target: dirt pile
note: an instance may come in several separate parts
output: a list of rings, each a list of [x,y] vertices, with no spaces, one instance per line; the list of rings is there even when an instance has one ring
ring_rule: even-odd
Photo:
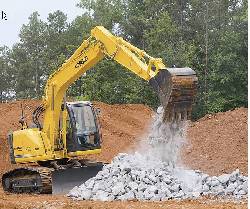
[[[223,173],[229,173],[238,168],[245,174],[247,173],[247,108],[240,108],[235,110],[204,117],[198,121],[190,124],[188,132],[188,138],[189,142],[183,151],[183,161],[189,168],[198,169],[209,174],[216,175]],[[153,112],[149,107],[140,104],[116,105],[108,105],[96,101],[95,106],[101,108],[101,113],[100,118],[102,126],[103,145],[102,152],[96,159],[103,161],[109,161],[120,152],[126,152],[137,146],[138,141],[145,132],[150,124]],[[40,102],[33,100],[28,101],[18,101],[0,105],[0,175],[7,170],[11,168],[8,151],[6,136],[9,130],[16,130],[19,126],[18,122],[21,112],[21,103],[23,104],[28,121],[31,121],[31,113]]]
[[[28,122],[29,124],[32,120],[32,113],[35,108],[40,104],[40,102],[36,100],[30,100],[26,101],[18,101],[7,103],[0,103],[0,176],[7,170],[17,166],[10,165],[9,154],[9,150],[7,140],[7,136],[8,132],[16,130],[20,128],[19,122],[18,122],[21,116],[21,105],[22,105]]]
[[[211,115],[207,115],[201,119],[191,124],[188,131],[188,142],[184,150],[182,157],[184,164],[193,169],[199,169],[211,175],[218,175],[222,173],[229,173],[238,168],[242,173],[247,174],[247,149],[248,145],[247,132],[247,108],[238,108],[234,110]]]

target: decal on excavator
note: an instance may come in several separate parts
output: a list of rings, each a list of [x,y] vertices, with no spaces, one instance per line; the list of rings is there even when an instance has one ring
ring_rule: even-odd
[[[76,63],[75,68],[78,68],[85,63],[88,59],[88,57],[86,56],[80,60]]]

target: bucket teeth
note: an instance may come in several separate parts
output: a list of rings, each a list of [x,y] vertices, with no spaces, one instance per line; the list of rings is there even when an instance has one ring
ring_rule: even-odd
[[[161,104],[164,109],[164,121],[170,122],[173,121],[182,121],[187,120],[191,118],[191,114],[192,106],[197,90],[197,83],[198,79],[197,79],[196,74],[192,69],[188,68],[168,68],[166,69],[160,70],[158,74],[149,81],[149,82],[153,87],[158,94],[160,99]]]

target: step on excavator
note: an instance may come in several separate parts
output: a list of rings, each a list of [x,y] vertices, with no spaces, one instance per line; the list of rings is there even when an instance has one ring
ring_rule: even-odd
[[[91,30],[91,34],[89,38],[85,40],[69,59],[64,62],[61,67],[50,76],[46,84],[45,91],[42,102],[33,112],[33,124],[29,127],[22,117],[19,121],[22,125],[21,129],[8,134],[8,140],[11,163],[16,164],[25,164],[18,168],[6,172],[2,177],[2,184],[4,191],[14,193],[66,193],[75,186],[81,184],[97,174],[103,167],[103,162],[92,162],[84,160],[84,156],[101,153],[101,130],[98,115],[99,111],[88,101],[66,102],[66,92],[69,86],[81,76],[103,59],[106,58],[114,60],[149,83],[159,96],[161,104],[164,110],[164,121],[171,123],[178,121],[184,121],[190,119],[192,106],[197,88],[197,79],[196,74],[191,68],[167,68],[161,58],[153,58],[144,51],[134,46],[120,37],[112,35],[108,30],[101,26],[97,26]],[[39,115],[43,115],[43,123],[39,119]]]

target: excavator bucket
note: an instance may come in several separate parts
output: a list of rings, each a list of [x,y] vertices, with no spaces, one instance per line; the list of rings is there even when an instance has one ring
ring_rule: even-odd
[[[196,93],[197,89],[197,83],[198,79],[197,79],[195,71],[190,68],[169,68],[160,70],[156,76],[149,80],[149,82],[153,88],[158,94],[161,104],[164,109],[163,117],[163,121],[168,122],[172,122],[176,121],[187,120],[191,118],[191,114],[192,106]]]
[[[53,172],[52,173],[52,194],[66,194],[72,189],[76,186],[79,186],[91,178],[97,175],[98,172],[102,170],[103,166],[103,164],[99,163],[98,164],[76,168],[70,168],[63,170],[57,170]]]

